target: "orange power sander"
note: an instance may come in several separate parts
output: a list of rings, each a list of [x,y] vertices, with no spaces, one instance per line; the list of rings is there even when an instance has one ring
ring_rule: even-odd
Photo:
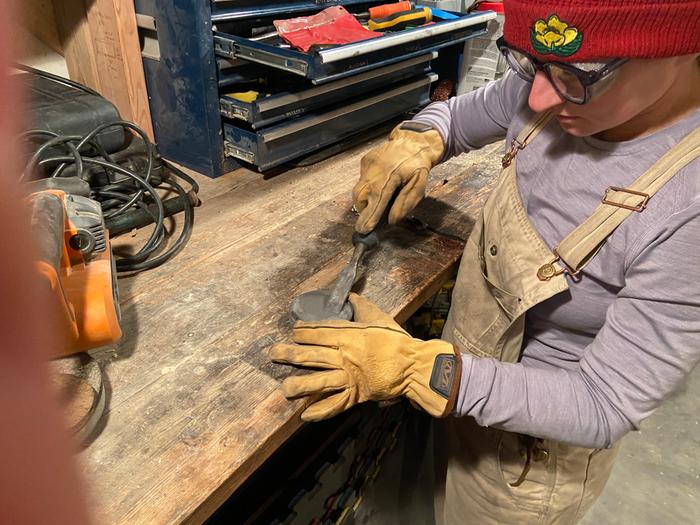
[[[31,213],[31,226],[38,253],[36,268],[46,281],[51,293],[51,301],[60,323],[63,336],[59,346],[51,352],[55,358],[82,352],[115,342],[121,338],[120,315],[115,263],[110,246],[109,234],[106,228],[100,204],[89,198],[89,185],[75,178],[67,179],[54,178],[35,181],[27,184],[30,192],[27,198]]]

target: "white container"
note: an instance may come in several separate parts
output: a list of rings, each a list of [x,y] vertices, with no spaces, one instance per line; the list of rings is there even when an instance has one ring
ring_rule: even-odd
[[[502,77],[507,67],[506,61],[496,46],[496,41],[503,33],[504,14],[499,13],[496,18],[487,22],[487,35],[470,39],[465,42],[463,56],[458,79],[457,90],[457,96],[481,88],[489,82]]]

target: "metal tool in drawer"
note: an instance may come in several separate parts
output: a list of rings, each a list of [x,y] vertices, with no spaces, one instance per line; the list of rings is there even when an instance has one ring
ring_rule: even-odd
[[[486,33],[486,23],[497,15],[490,10],[461,16],[455,20],[447,20],[413,29],[409,29],[377,38],[306,53],[292,49],[286,49],[275,45],[275,40],[255,40],[227,33],[226,30],[235,31],[235,24],[220,24],[214,34],[214,47],[217,55],[229,58],[237,58],[262,64],[311,79],[313,83],[319,84],[342,78],[410,58]]]
[[[436,51],[428,54],[322,85],[309,87],[295,91],[287,89],[278,93],[262,97],[252,102],[241,101],[231,96],[224,95],[219,99],[222,116],[247,122],[256,130],[287,119],[310,113],[322,107],[344,102],[362,93],[371,93],[395,83],[430,72],[430,61],[438,57]],[[288,84],[288,75],[277,82]]]
[[[439,78],[434,73],[401,84],[378,95],[356,99],[341,107],[328,112],[301,117],[258,131],[251,131],[239,128],[228,122],[224,122],[225,154],[255,165],[263,171],[344,139],[361,131],[391,119],[412,109],[424,106],[429,102],[430,85]]]

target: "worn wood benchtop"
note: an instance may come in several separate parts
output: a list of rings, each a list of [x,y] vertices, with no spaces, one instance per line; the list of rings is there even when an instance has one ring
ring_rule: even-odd
[[[291,170],[271,178],[243,169],[213,181],[200,177],[203,206],[197,209],[194,232],[184,251],[160,268],[120,281],[124,339],[117,345],[95,354],[106,368],[109,410],[99,434],[79,456],[97,521],[109,524],[201,523],[300,426],[301,402],[289,402],[280,394],[279,383],[288,370],[267,361],[266,348],[289,335],[291,324],[288,311],[291,300],[300,293],[329,285],[349,260],[355,215],[351,212],[351,189],[358,175],[360,158],[376,141],[310,167]],[[472,154],[453,159],[434,170],[428,199],[414,213],[445,236],[407,224],[384,230],[382,246],[365,259],[365,277],[354,287],[403,322],[454,273],[464,244],[453,237],[466,238],[494,178],[496,146],[478,156]]]

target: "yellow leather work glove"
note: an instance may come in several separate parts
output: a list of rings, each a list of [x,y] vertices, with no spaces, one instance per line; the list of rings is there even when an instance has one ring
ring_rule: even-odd
[[[360,179],[353,189],[353,199],[355,207],[360,213],[355,228],[359,233],[366,234],[374,229],[382,216],[396,190],[402,188],[392,206],[388,218],[389,224],[394,224],[408,215],[424,197],[430,170],[436,165],[443,155],[444,147],[443,141],[438,132],[421,123],[408,121],[394,128],[387,142],[373,149],[362,158]]]
[[[310,404],[300,417],[306,421],[317,421],[331,417],[357,404],[370,400],[380,401],[405,396],[435,417],[450,415],[455,405],[461,374],[461,361],[459,353],[450,343],[440,340],[425,341],[413,338],[390,317],[369,301],[353,293],[350,299],[354,309],[356,321],[299,322],[295,326],[292,339],[296,344],[278,343],[270,349],[270,357],[274,362],[322,370],[307,375],[287,377],[281,385],[285,396],[291,398],[305,396],[324,395],[321,399]]]

